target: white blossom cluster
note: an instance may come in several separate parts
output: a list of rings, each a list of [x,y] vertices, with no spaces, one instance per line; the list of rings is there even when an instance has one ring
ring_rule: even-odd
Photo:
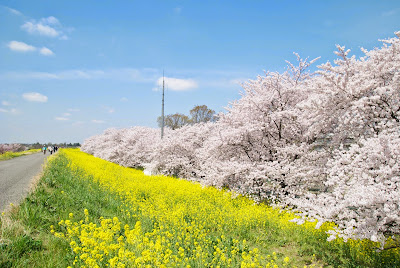
[[[81,150],[100,158],[125,166],[138,168],[139,167],[143,167],[144,164],[151,162],[151,157],[156,147],[155,145],[160,142],[160,130],[144,127],[138,126],[126,129],[108,129],[101,135],[93,136],[85,140],[81,147]]]
[[[336,231],[331,231],[329,240],[338,237],[363,239],[384,242],[386,236],[400,236],[400,31],[395,38],[384,40],[382,47],[371,50],[362,49],[363,57],[348,56],[350,51],[337,45],[338,60],[321,64],[313,74],[307,69],[314,61],[302,60],[296,53],[298,64],[294,65],[288,62],[288,69],[285,73],[269,72],[244,84],[241,98],[230,105],[225,113],[219,115],[217,122],[196,124],[169,131],[161,141],[159,130],[142,127],[135,127],[128,129],[109,129],[104,134],[87,139],[81,149],[96,156],[127,166],[146,168],[146,172],[172,175],[231,190],[251,197],[258,201],[265,201],[295,208],[303,214],[319,220],[318,226],[325,221],[334,221],[338,227]]]
[[[2,154],[6,152],[16,152],[23,151],[27,148],[26,147],[20,144],[14,143],[12,144],[0,144],[0,154]]]

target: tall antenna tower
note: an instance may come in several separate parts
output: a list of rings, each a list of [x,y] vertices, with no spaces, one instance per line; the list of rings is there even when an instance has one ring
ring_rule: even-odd
[[[165,85],[164,76],[164,69],[163,71],[163,82],[162,97],[162,113],[161,118],[162,116],[161,131],[161,139],[163,138],[164,134],[164,89]]]

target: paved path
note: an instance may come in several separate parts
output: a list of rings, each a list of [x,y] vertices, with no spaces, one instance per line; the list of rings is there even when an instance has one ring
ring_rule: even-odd
[[[6,210],[10,203],[17,204],[25,197],[28,192],[33,178],[38,175],[42,168],[42,164],[44,164],[45,160],[50,154],[47,152],[45,156],[43,153],[35,153],[35,154],[18,157],[8,160],[0,161],[0,212]]]

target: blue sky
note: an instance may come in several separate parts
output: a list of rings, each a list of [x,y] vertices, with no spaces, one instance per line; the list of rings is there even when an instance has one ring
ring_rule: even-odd
[[[218,112],[222,112],[229,102],[239,98],[240,87],[239,83],[263,74],[264,70],[283,71],[286,65],[285,60],[294,61],[293,52],[298,52],[302,57],[321,58],[316,65],[334,59],[335,44],[344,45],[358,55],[360,46],[369,49],[380,45],[378,39],[393,37],[395,31],[400,30],[400,1],[284,1],[175,1],[171,0],[159,1],[53,1],[14,1],[0,0],[0,143],[23,142],[79,142],[110,127],[126,127],[138,125],[156,127],[156,118],[161,114],[161,95],[159,83],[164,69],[167,84],[165,113],[169,114],[178,112],[187,114],[194,105],[206,105]]]

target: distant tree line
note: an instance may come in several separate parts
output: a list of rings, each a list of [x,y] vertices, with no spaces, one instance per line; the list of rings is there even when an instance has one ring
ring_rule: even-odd
[[[79,147],[82,145],[79,143],[65,143],[67,142],[61,143],[50,143],[52,142],[43,143],[35,142],[37,143],[29,144],[22,144],[26,147],[32,149],[40,149],[44,146],[43,145],[51,146],[55,146],[63,148],[69,147],[67,148],[75,147]]]
[[[12,152],[23,151],[29,149],[40,149],[45,145],[50,146],[55,146],[64,148],[79,147],[81,146],[80,143],[65,143],[67,142],[61,143],[53,143],[49,142],[43,143],[36,142],[36,143],[8,144],[0,144],[0,153],[7,151],[14,151]]]
[[[190,115],[189,116],[184,114],[178,113],[168,115],[164,116],[164,126],[171,128],[173,130],[177,129],[185,125],[190,125],[203,122],[212,122],[216,120],[215,110],[210,109],[205,105],[196,105],[189,111]],[[163,126],[162,125],[162,118],[160,115],[157,119],[159,127]]]

